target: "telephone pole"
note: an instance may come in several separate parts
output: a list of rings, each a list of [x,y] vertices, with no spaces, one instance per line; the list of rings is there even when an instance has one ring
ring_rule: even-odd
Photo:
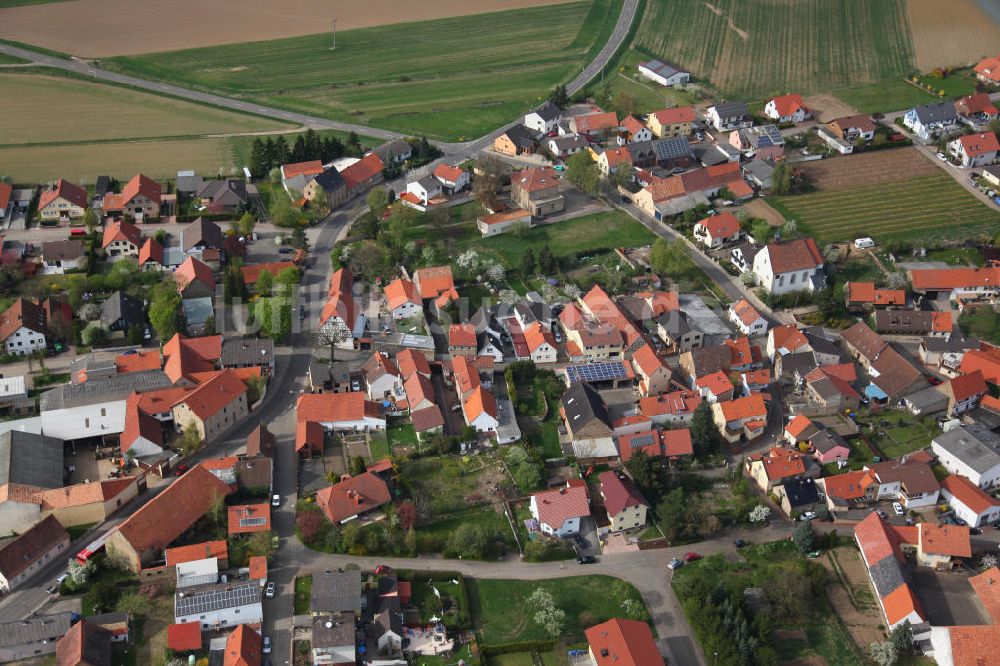
[[[336,50],[336,29],[337,19],[332,19],[332,45],[331,50]]]

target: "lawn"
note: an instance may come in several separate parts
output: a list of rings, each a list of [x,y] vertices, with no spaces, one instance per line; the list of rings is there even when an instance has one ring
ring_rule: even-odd
[[[959,322],[960,328],[968,336],[995,344],[1000,344],[1000,317],[988,307],[968,309],[960,315]]]
[[[425,553],[440,553],[451,534],[461,525],[467,523],[479,525],[488,529],[491,533],[496,534],[505,545],[501,550],[514,549],[515,543],[509,522],[504,515],[487,506],[467,509],[460,515],[452,515],[447,518],[424,524],[420,524],[416,527],[417,551]]]
[[[378,461],[389,456],[391,452],[391,448],[386,434],[376,433],[371,435],[369,443],[369,449],[372,462]]]
[[[930,242],[951,239],[966,239],[984,234],[993,236],[1000,225],[1000,213],[980,202],[946,174],[942,173],[846,191],[832,191],[767,198],[787,218],[796,220],[800,230],[815,237],[819,242],[848,241],[861,236],[870,236],[880,241],[901,240],[916,242]]]
[[[473,458],[451,456],[436,456],[411,460],[401,463],[399,472],[401,483],[419,506],[426,506],[430,515],[436,519],[455,514],[463,514],[473,507],[488,504],[494,499],[489,488],[491,484],[503,479],[499,465],[484,455]]]
[[[879,449],[886,458],[898,458],[908,453],[928,447],[937,432],[933,419],[915,417],[906,411],[886,410],[876,414],[856,415],[855,419],[862,429],[862,433]]]
[[[188,137],[212,134],[280,130],[291,126],[280,122],[120,87],[64,77],[19,73],[15,70],[0,70],[0,88],[4,89],[4,122],[0,127],[0,147],[168,137]],[[108,120],[109,109],[114,109],[114,123]]]
[[[117,58],[104,61],[105,66],[130,73],[257,100],[269,104],[339,120],[346,120],[444,139],[476,138],[538,103],[557,84],[568,80],[603,47],[620,13],[621,0],[590,0],[559,5],[350,30],[337,32],[337,50],[330,50],[330,35],[325,32],[316,35]]]
[[[294,587],[295,592],[294,597],[294,615],[302,615],[309,614],[310,610],[312,582],[312,576],[302,576],[295,578]]]
[[[81,537],[97,523],[89,523],[68,527],[66,530],[70,536],[70,540],[73,541]]]
[[[387,429],[388,443],[389,453],[398,445],[416,447],[418,443],[417,437],[413,425],[410,423],[399,422],[390,424]]]
[[[642,54],[671,61],[691,71],[697,79],[707,80],[726,95],[756,100],[791,91],[805,93],[864,83],[874,83],[911,74],[914,59],[905,0],[845,0],[833,3],[822,0],[800,0],[791,3],[768,0],[649,0],[632,46]]]
[[[854,107],[860,112],[869,114],[882,113],[905,110],[914,106],[941,100],[938,94],[914,85],[901,77],[896,79],[873,84],[856,85],[831,91],[837,98]],[[920,77],[920,81],[927,83],[939,90],[945,90],[944,99],[952,99],[974,93],[974,80],[963,71],[943,79],[937,79],[927,76]]]
[[[483,255],[494,256],[509,266],[516,266],[524,252],[530,249],[537,255],[546,244],[555,257],[567,257],[584,253],[608,252],[618,247],[634,247],[652,244],[655,237],[647,228],[621,211],[610,211],[543,225],[524,230],[520,233],[514,232],[489,238],[474,238],[458,244],[473,249]]]
[[[628,599],[635,608],[635,618],[649,621],[648,612],[637,590],[630,584],[617,578],[596,575],[572,577],[538,581],[467,579],[472,604],[479,620],[479,631],[483,644],[492,646],[525,641],[544,640],[550,638],[542,627],[530,619],[531,614],[527,608],[527,599],[536,588],[543,588],[552,593],[557,607],[565,612],[564,638],[570,642],[582,640],[585,628],[615,617],[628,617],[622,606]]]
[[[398,572],[401,579],[411,581],[411,605],[420,610],[421,623],[427,625],[431,624],[430,618],[439,617],[449,629],[467,629],[470,622],[467,596],[464,592],[464,581],[446,572],[414,572]],[[458,586],[451,581],[458,580]]]

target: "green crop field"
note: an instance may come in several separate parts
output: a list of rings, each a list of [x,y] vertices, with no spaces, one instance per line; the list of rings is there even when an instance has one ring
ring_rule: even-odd
[[[982,234],[994,235],[1000,227],[1000,211],[989,207],[975,198],[946,174],[940,173],[897,182],[883,183],[869,187],[778,197],[769,199],[787,218],[796,220],[800,230],[823,242],[848,241],[861,236],[869,236],[879,240],[926,240],[967,238]]]
[[[336,50],[331,50],[328,34],[109,59],[103,66],[143,76],[207,89],[297,111],[443,139],[477,138],[544,99],[555,85],[570,79],[605,43],[620,12],[622,0],[592,0],[559,5],[338,32]]]
[[[723,94],[753,100],[784,92],[810,92],[874,82],[906,75],[913,69],[913,52],[905,0],[797,0],[793,3],[764,0],[649,0],[633,46],[647,55],[671,61],[690,70],[696,78],[707,80]]]
[[[29,62],[25,60],[18,57],[0,53],[0,64],[24,64]]]

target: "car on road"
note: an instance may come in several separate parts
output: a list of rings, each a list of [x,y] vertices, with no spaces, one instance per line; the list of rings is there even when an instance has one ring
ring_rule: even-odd
[[[272,507],[279,507],[281,502],[280,495],[276,494],[272,495],[272,499],[271,503]]]
[[[51,595],[53,595],[57,593],[60,587],[55,584],[52,584],[46,588],[46,592]]]
[[[897,516],[901,516],[904,515],[904,511],[902,505],[898,502],[893,502],[892,505],[894,511]]]
[[[927,378],[929,385],[936,386],[941,384],[942,380],[937,377],[932,375],[928,375]]]
[[[300,320],[304,320],[306,317],[306,311],[304,306],[300,304],[299,309],[299,316]]]
[[[176,466],[175,470],[177,476],[180,476],[187,472],[189,468],[186,464],[181,463]]]
[[[980,176],[981,175],[977,172],[970,172],[969,177],[970,181],[975,182]]]
[[[360,391],[360,381],[357,379],[352,379],[351,382],[351,387],[352,391]]]
[[[943,153],[942,152],[938,152],[937,151],[936,156],[939,160],[943,162],[947,162],[948,160],[947,156]]]
[[[742,539],[736,539],[733,543],[736,548],[739,549],[749,545],[749,541]]]
[[[694,552],[687,552],[683,558],[685,562],[691,562],[699,560],[703,558],[701,554]]]
[[[275,582],[268,582],[265,589],[265,598],[274,598],[275,594]]]
[[[676,570],[684,565],[684,561],[677,558],[673,558],[667,565],[668,569],[672,570]]]
[[[264,636],[262,646],[263,644],[262,650],[263,654],[270,654],[272,649],[271,645],[270,636]]]
[[[392,569],[387,565],[380,564],[375,568],[374,573],[377,575],[389,574],[392,573]]]
[[[818,515],[812,511],[805,511],[799,518],[800,521],[809,521],[815,519]]]
[[[597,558],[592,555],[582,555],[577,557],[578,564],[591,564],[597,562]]]
[[[588,542],[583,537],[577,536],[574,540],[576,547],[580,549],[585,549],[589,546]]]
[[[884,520],[888,518],[888,516],[885,511],[879,509],[875,512]]]
[[[69,576],[68,571],[65,571],[59,575],[55,580],[55,584],[58,588]]]
[[[279,247],[277,251],[278,251],[279,254],[286,254],[293,253],[294,251],[293,247],[282,245],[284,246]]]

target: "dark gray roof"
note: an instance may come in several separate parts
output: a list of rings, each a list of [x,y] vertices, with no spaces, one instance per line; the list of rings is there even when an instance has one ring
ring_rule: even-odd
[[[140,372],[124,374],[104,379],[99,379],[80,384],[61,385],[42,394],[40,400],[41,412],[119,400],[125,400],[132,391],[145,392],[169,387],[173,384],[160,369]]]
[[[101,306],[100,322],[106,329],[120,319],[124,319],[128,326],[134,325],[141,326],[145,321],[145,310],[143,302],[122,291],[116,291]]]
[[[825,429],[821,429],[809,438],[809,444],[821,453],[825,453],[836,446],[848,448],[846,442],[837,434]]]
[[[955,427],[947,432],[937,436],[932,440],[932,444],[938,446],[966,464],[976,472],[983,473],[1000,464],[1000,437],[983,426],[976,424]]]
[[[506,136],[519,148],[533,147],[535,144],[535,132],[522,124],[519,124],[512,127],[505,132]]]
[[[587,147],[588,143],[584,137],[575,134],[561,136],[555,137],[549,140],[554,143],[559,151],[567,151],[573,149],[581,149]]]
[[[658,161],[665,161],[682,157],[691,157],[692,153],[690,145],[688,141],[685,137],[672,137],[652,141],[652,146],[655,152]]]
[[[921,124],[926,125],[951,121],[953,122],[957,120],[957,113],[952,102],[941,102],[939,103],[932,103],[915,107],[913,110]]]
[[[762,182],[772,177],[776,167],[770,160],[753,160],[741,166],[746,174],[751,176]]]
[[[248,195],[245,181],[237,179],[224,179],[222,180],[214,180],[204,183],[198,193],[199,197],[209,199],[215,204],[222,206],[238,206],[248,201]]]
[[[562,113],[561,109],[550,101],[548,101],[533,112],[537,114],[545,121],[549,122],[561,117]]]
[[[331,572],[317,573],[313,575],[312,592],[310,607],[311,612],[315,613],[338,612],[356,612],[360,610],[361,600],[361,576],[359,570],[346,570],[342,572]]]
[[[95,183],[95,197],[101,197],[110,190],[110,177],[106,175],[97,176]]]
[[[692,328],[689,323],[686,316],[681,312],[677,310],[671,310],[661,315],[656,322],[663,327],[671,339],[676,340],[691,332]]]
[[[922,414],[928,414],[947,409],[949,402],[949,398],[947,394],[937,386],[929,386],[906,396],[905,401],[911,405]]]
[[[804,376],[809,372],[817,367],[814,355],[812,351],[804,351],[783,355],[780,360],[782,376],[790,378],[797,372],[800,376]]]
[[[895,333],[925,333],[932,331],[933,313],[928,311],[902,310],[877,310],[874,317],[876,331],[890,334]]]
[[[44,640],[54,642],[67,633],[71,627],[72,613],[67,612],[35,616],[22,620],[0,624],[0,647],[5,648],[39,643]]]
[[[957,335],[953,335],[948,338],[934,337],[924,337],[921,341],[921,345],[929,351],[942,353],[947,352],[963,352],[979,348],[980,344],[979,339],[969,338],[963,338]]]
[[[729,368],[732,356],[732,351],[728,346],[721,344],[697,348],[690,351],[695,377],[702,377],[720,371],[725,371]]]
[[[817,332],[806,329],[803,332],[813,350],[819,353],[836,355],[840,355],[840,348],[838,344]]]
[[[220,361],[222,367],[241,367],[251,365],[272,365],[274,361],[274,342],[268,338],[225,338],[222,343]]]
[[[322,616],[314,619],[311,644],[313,648],[330,648],[340,646],[354,645],[356,634],[354,614],[344,613],[331,616]]]
[[[817,487],[813,479],[798,479],[786,481],[783,485],[784,490],[791,508],[804,507],[819,502],[819,496]]]
[[[588,382],[576,382],[566,391],[561,400],[566,416],[566,420],[571,428],[579,428],[594,420],[598,420],[610,429],[611,421],[606,405],[598,392]]]
[[[12,483],[49,489],[63,487],[63,440],[32,433],[12,430],[0,434],[0,485]]]
[[[75,260],[80,258],[83,253],[83,245],[81,240],[75,239],[67,239],[69,240],[48,241],[42,242],[42,258],[47,261],[64,260]]]
[[[910,579],[909,573],[905,565],[892,555],[888,555],[871,566],[869,572],[879,596],[883,598],[904,584],[908,583]]]
[[[380,145],[373,151],[384,161],[393,161],[401,157],[412,153],[412,147],[404,138],[396,138]]]
[[[345,181],[337,169],[331,166],[325,169],[322,173],[315,177],[316,183],[327,192],[332,193],[337,191],[345,186]]]
[[[663,62],[655,59],[640,64],[647,69],[665,78],[669,78],[683,71],[672,65]]]
[[[720,102],[714,105],[718,115],[723,118],[727,117],[744,116],[749,116],[749,111],[746,103],[742,101],[733,100]]]
[[[223,248],[224,240],[221,228],[213,222],[200,217],[181,229],[181,246],[186,252],[199,244],[203,247]]]
[[[189,194],[197,193],[201,188],[203,184],[203,178],[192,171],[178,171],[176,179],[176,188],[178,192]]]
[[[429,192],[436,189],[440,189],[441,184],[437,179],[431,176],[425,176],[425,177],[418,179],[417,182],[423,189]]]

